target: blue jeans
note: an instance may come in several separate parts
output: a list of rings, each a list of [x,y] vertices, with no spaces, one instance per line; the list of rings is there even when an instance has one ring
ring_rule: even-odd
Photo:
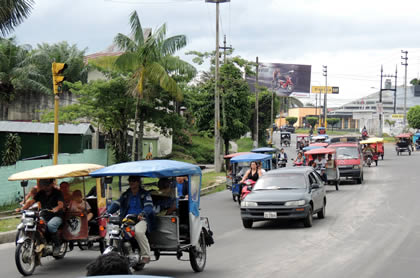
[[[62,218],[56,216],[52,218],[47,222],[48,231],[51,233],[56,233],[59,227],[62,223]]]

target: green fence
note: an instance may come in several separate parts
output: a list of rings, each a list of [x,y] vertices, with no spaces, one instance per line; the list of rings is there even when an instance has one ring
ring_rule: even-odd
[[[42,160],[19,161],[13,166],[0,167],[0,206],[6,204],[15,203],[18,196],[23,192],[19,181],[8,181],[8,177],[13,174],[19,172],[29,170],[40,167],[52,165],[53,163],[52,159],[48,159]],[[92,149],[90,150],[86,150],[82,153],[72,154],[59,154],[58,159],[58,164],[81,163],[91,163],[103,165],[107,165],[107,149]],[[35,185],[36,181],[30,181],[29,186]]]

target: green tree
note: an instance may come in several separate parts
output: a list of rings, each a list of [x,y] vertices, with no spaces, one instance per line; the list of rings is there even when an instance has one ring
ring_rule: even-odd
[[[79,50],[76,45],[70,45],[65,41],[62,42],[51,44],[46,43],[38,44],[36,49],[31,53],[30,58],[31,63],[35,65],[39,72],[45,77],[42,83],[44,86],[49,88],[51,94],[53,89],[52,80],[51,65],[54,61],[57,62],[66,63],[68,67],[64,72],[67,81],[73,83],[79,81],[86,84],[87,78],[88,68],[83,60],[85,55],[86,49],[82,50]]]
[[[32,9],[34,1],[32,0],[2,0],[0,10],[0,31],[3,36],[5,36],[13,31],[16,26],[23,22],[24,19],[28,17]]]
[[[13,101],[17,95],[22,95],[29,92],[48,93],[49,89],[44,85],[45,81],[45,76],[39,72],[38,68],[34,64],[30,62],[30,46],[26,45],[18,46],[14,38],[8,39],[0,39],[0,102],[4,108],[1,117],[3,119],[7,119],[7,106]]]
[[[410,83],[412,85],[420,85],[420,79],[415,78],[411,80]]]
[[[340,119],[338,118],[327,118],[327,124],[329,124],[332,128],[333,131],[334,126],[339,123]]]
[[[116,59],[116,66],[121,69],[130,73],[133,81],[130,91],[132,95],[136,97],[136,102],[135,123],[133,141],[132,158],[134,161],[135,145],[135,141],[138,137],[138,145],[142,146],[144,120],[146,111],[145,107],[151,106],[147,102],[151,97],[145,97],[145,93],[149,92],[155,87],[150,85],[150,90],[145,92],[146,82],[157,85],[171,94],[173,98],[179,102],[182,98],[182,92],[175,81],[171,76],[170,72],[194,76],[196,72],[195,68],[178,57],[171,56],[177,51],[186,45],[186,37],[183,35],[175,35],[166,39],[166,26],[165,24],[158,28],[155,33],[144,39],[144,32],[136,10],[130,16],[131,34],[132,38],[120,33],[115,37],[114,41],[118,47],[122,49],[124,53]],[[139,146],[138,157],[142,158],[142,147]],[[137,130],[139,130],[139,134],[137,136]],[[139,123],[139,129],[136,128]]]
[[[410,108],[407,114],[407,121],[410,126],[415,129],[420,129],[420,105],[416,105],[416,106]]]
[[[318,118],[316,117],[306,117],[306,122],[309,123],[312,127],[316,127],[315,126],[318,122]]]
[[[285,119],[288,124],[293,126],[297,121],[299,119],[296,117],[286,117],[286,119]]]
[[[129,83],[123,76],[118,78],[107,80],[98,80],[83,84],[81,82],[73,83],[65,83],[70,87],[70,91],[79,97],[78,103],[61,108],[59,118],[61,123],[68,122],[77,122],[78,119],[83,118],[88,120],[95,126],[105,134],[107,141],[112,148],[117,163],[122,162],[129,161],[128,138],[128,134],[130,123],[134,116],[135,105],[131,96],[127,94],[129,87]],[[47,122],[53,120],[54,116],[53,111],[43,115],[42,121]]]
[[[20,157],[21,153],[21,139],[17,133],[8,133],[6,137],[6,141],[4,146],[4,150],[2,154],[2,166],[7,166],[16,164],[16,163]]]

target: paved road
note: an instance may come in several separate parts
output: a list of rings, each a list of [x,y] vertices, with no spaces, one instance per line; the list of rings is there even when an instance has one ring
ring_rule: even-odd
[[[208,215],[215,234],[216,244],[208,249],[208,259],[205,271],[200,277],[326,277],[418,277],[420,265],[420,223],[420,204],[418,200],[420,195],[419,178],[420,153],[415,153],[410,156],[397,157],[393,151],[392,146],[387,146],[385,160],[377,167],[365,168],[365,181],[363,185],[346,184],[338,191],[328,188],[327,217],[323,220],[315,220],[313,228],[303,228],[301,223],[292,221],[264,222],[254,224],[255,228],[250,230],[243,229],[237,204],[232,202],[230,192],[225,191],[203,197],[201,206],[203,215]],[[35,277],[79,277],[85,274],[85,265],[99,254],[93,251],[72,251],[63,260],[43,259],[43,266],[36,269]],[[180,262],[171,257],[149,264],[142,274],[165,275],[176,277],[198,277],[192,271],[188,262]],[[0,245],[0,267],[3,277],[20,277],[14,265],[14,246],[10,244]]]

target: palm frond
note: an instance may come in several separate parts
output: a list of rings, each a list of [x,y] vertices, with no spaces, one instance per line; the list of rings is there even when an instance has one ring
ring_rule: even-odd
[[[114,42],[118,47],[124,51],[129,51],[134,52],[137,47],[136,43],[130,38],[124,34],[118,33],[116,37],[114,38]]]
[[[185,35],[178,35],[170,37],[164,40],[161,46],[161,51],[163,56],[172,55],[177,51],[187,45],[187,40]]]
[[[162,88],[170,93],[177,101],[181,101],[182,99],[182,93],[178,86],[177,85],[174,79],[171,78],[163,66],[156,62],[154,62],[150,64],[144,69],[148,79],[150,79],[153,83],[158,84]]]
[[[1,4],[2,6],[0,10],[0,31],[2,34],[4,36],[13,31],[16,26],[23,22],[23,20],[29,16],[33,7],[34,1],[32,0],[3,0]]]
[[[130,17],[131,32],[134,37],[134,39],[138,46],[141,47],[144,43],[144,38],[143,29],[140,20],[138,16],[137,11],[133,11]]]
[[[192,65],[176,56],[165,56],[161,61],[161,62],[165,69],[169,72],[173,72],[181,75],[185,75],[190,78],[193,78],[197,73],[197,72],[196,68]]]
[[[125,71],[136,71],[138,66],[138,58],[136,54],[132,52],[126,52],[118,57],[115,62],[115,64],[117,67],[118,68]]]

